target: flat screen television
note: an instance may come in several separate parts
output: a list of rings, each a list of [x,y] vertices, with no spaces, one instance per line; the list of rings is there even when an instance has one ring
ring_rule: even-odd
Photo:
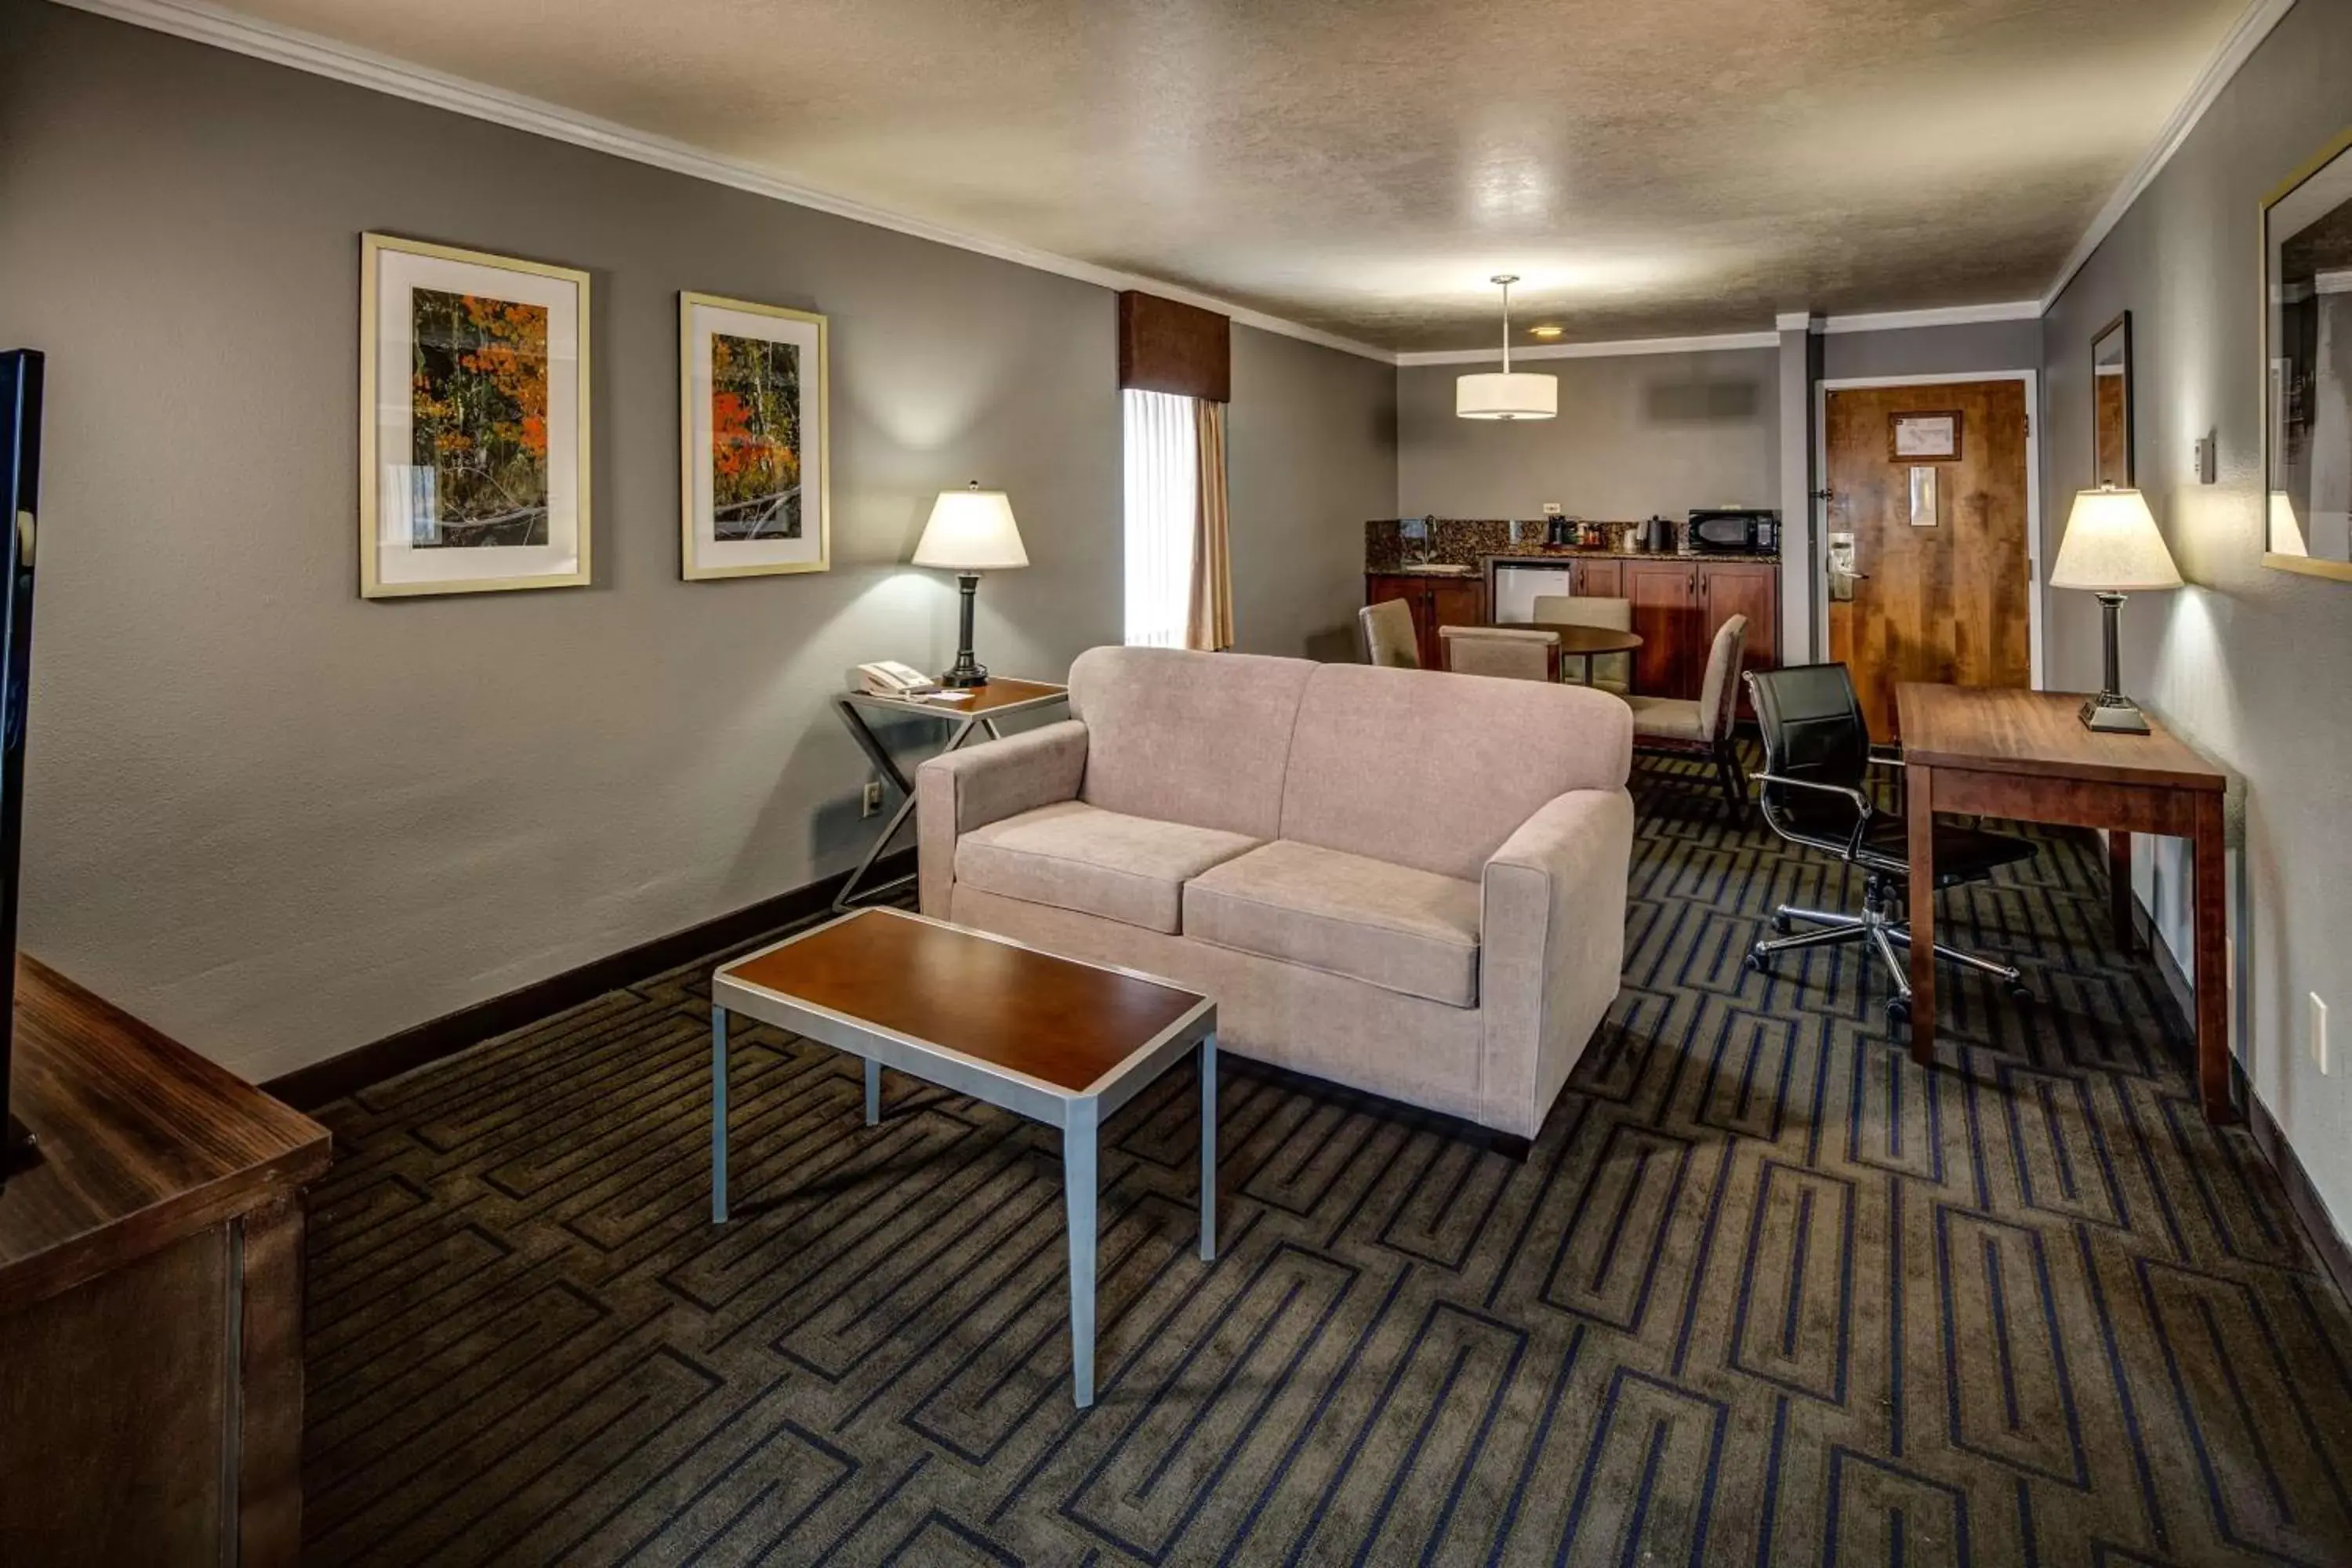
[[[35,564],[44,363],[40,352],[22,349],[0,352],[0,506],[5,506],[5,592],[0,592],[0,1183],[34,1154],[32,1136],[10,1109],[11,1052],[14,1033],[16,963],[22,805]]]

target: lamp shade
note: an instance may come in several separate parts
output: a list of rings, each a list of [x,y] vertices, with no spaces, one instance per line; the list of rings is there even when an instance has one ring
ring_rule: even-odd
[[[1506,372],[1465,374],[1456,378],[1456,414],[1463,418],[1501,420],[1553,418],[1557,414],[1558,383],[1555,375]]]
[[[981,489],[975,480],[965,489],[940,492],[911,562],[918,566],[968,572],[988,571],[1026,567],[1028,561],[1005,491]]]
[[[2184,584],[2141,492],[2135,489],[2103,487],[2077,492],[2050,581],[2051,586],[2099,592],[2126,593],[2179,588]]]

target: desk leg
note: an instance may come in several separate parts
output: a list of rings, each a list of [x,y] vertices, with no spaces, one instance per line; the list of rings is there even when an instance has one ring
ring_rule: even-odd
[[[303,1392],[302,1340],[302,1239],[305,1223],[300,1196],[289,1192],[245,1215],[236,1226],[238,1344],[243,1379],[238,1438],[238,1563],[251,1566],[297,1563],[301,1538],[300,1463]]]
[[[881,1112],[881,1066],[876,1058],[868,1058],[864,1061],[865,1094],[865,1121],[868,1127],[878,1125]]]
[[[2108,836],[2110,890],[2110,919],[2116,944],[2121,953],[2129,957],[2136,950],[2136,933],[2133,914],[2132,869],[2132,833],[2111,829]]]
[[[1064,1130],[1066,1214],[1068,1235],[1071,1332],[1075,1405],[1081,1410],[1094,1404],[1097,1267],[1098,1102],[1088,1099],[1073,1100]]]
[[[1216,1083],[1217,1050],[1214,1034],[1205,1037],[1198,1048],[1200,1089],[1201,1137],[1199,1175],[1200,1195],[1200,1257],[1204,1262],[1216,1259],[1217,1222],[1217,1091]]]
[[[712,1222],[722,1223],[728,1219],[727,1188],[727,1099],[729,1014],[725,1008],[714,1005],[712,1011],[712,1121],[711,1142],[712,1174]]]
[[[1933,770],[1916,764],[1905,768],[1910,873],[1907,912],[1911,933],[1909,948],[1912,1048],[1914,1062],[1927,1068],[1934,1063],[1937,1009],[1935,942],[1935,873],[1933,857]]]
[[[2219,792],[2198,795],[2193,842],[2195,984],[2198,1072],[2203,1113],[2210,1123],[2227,1123],[2238,1120],[2231,1091],[2227,964],[2227,884],[2224,868],[2223,802]]]

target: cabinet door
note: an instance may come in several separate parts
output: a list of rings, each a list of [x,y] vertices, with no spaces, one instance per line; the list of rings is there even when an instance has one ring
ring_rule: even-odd
[[[1574,593],[1580,596],[1623,597],[1622,570],[1624,562],[1613,560],[1580,561],[1574,565]]]
[[[1444,643],[1436,628],[1445,626],[1478,626],[1484,619],[1484,585],[1475,579],[1450,579],[1437,578],[1425,580],[1429,592],[1429,611],[1423,630],[1425,664],[1432,668],[1444,668]]]
[[[1715,631],[1734,614],[1748,617],[1744,668],[1767,669],[1777,666],[1779,566],[1757,563],[1713,563],[1700,568],[1704,635],[1710,647]]]
[[[1700,580],[1702,644],[1697,651],[1699,679],[1704,681],[1705,663],[1717,630],[1734,615],[1746,616],[1748,622],[1742,667],[1746,670],[1776,668],[1779,623],[1779,565],[1758,563],[1714,563],[1702,565]],[[1739,718],[1754,717],[1743,685],[1737,711]]]
[[[1633,631],[1644,639],[1633,656],[1633,689],[1638,694],[1685,699],[1696,697],[1700,675],[1691,653],[1698,636],[1697,567],[1690,562],[1622,562],[1625,597],[1630,599]]]

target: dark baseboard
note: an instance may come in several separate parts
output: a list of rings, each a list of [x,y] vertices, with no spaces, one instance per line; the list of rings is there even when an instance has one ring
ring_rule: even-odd
[[[473,1005],[271,1079],[259,1087],[298,1110],[310,1110],[570,1008],[606,992],[640,982],[696,959],[741,943],[827,911],[848,873],[839,873]],[[916,852],[909,847],[878,860],[869,885],[912,873]]]
[[[2257,1147],[2273,1171],[2315,1255],[2340,1291],[2352,1298],[2352,1249],[2338,1232],[2324,1201],[2269,1107],[2263,1101],[2241,1063],[2233,1056],[2231,1065],[2234,1098],[2245,1110],[2249,1130]],[[2153,956],[2168,990],[2183,1011],[2179,1022],[2184,1038],[2193,1034],[2193,990],[2168,947],[2158,938],[2149,911],[2134,900],[2134,921],[2137,939]]]

